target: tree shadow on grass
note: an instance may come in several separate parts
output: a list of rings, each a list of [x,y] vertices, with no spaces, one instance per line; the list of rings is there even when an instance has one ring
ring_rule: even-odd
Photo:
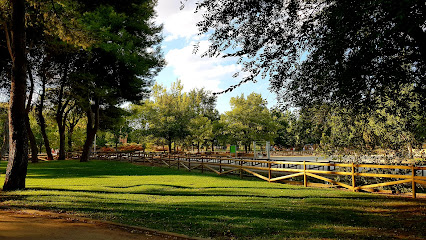
[[[218,202],[206,200],[202,202],[193,202],[191,196],[200,196],[196,194],[189,196],[188,201],[173,203],[155,202],[146,202],[134,200],[129,201],[117,199],[107,201],[108,197],[102,192],[94,191],[87,191],[61,190],[67,191],[66,196],[72,196],[72,204],[39,204],[33,200],[32,208],[44,210],[66,210],[84,214],[92,217],[167,231],[177,232],[197,236],[224,239],[251,239],[255,238],[272,239],[281,239],[290,237],[313,238],[360,239],[394,238],[401,235],[416,237],[421,237],[424,216],[418,215],[411,216],[415,224],[408,228],[405,222],[398,218],[391,218],[379,212],[368,212],[362,207],[372,199],[362,199],[353,203],[344,198],[321,198],[322,205],[309,204],[300,199],[287,198],[272,202],[265,201],[261,196],[259,203],[249,202],[245,203],[240,196],[234,196],[236,201],[224,202]],[[163,192],[162,196],[188,196],[183,193],[174,195]],[[380,208],[380,202],[373,204],[375,208]],[[25,200],[26,196],[19,196],[18,200]],[[55,191],[51,196],[53,198],[57,196]],[[396,200],[403,205],[403,201]],[[78,195],[83,192],[88,194]]]
[[[103,194],[119,194],[142,195],[151,195],[169,197],[176,197],[180,196],[193,197],[244,197],[252,198],[269,199],[336,199],[359,200],[378,200],[378,196],[365,196],[367,195],[359,196],[324,196],[308,195],[292,196],[284,194],[278,196],[266,195],[252,194],[245,192],[237,191],[227,191],[225,192],[219,188],[217,191],[212,191],[204,192],[196,187],[192,190],[179,191],[178,189],[190,189],[192,188],[181,187],[177,187],[173,186],[174,190],[165,190],[160,187],[170,187],[170,185],[158,184],[141,184],[140,186],[152,186],[154,187],[145,190],[127,191],[115,191],[95,190],[75,189],[53,188],[47,188],[39,187],[27,188],[27,190],[42,191],[53,191],[71,193]],[[292,189],[287,191],[293,191]]]
[[[323,193],[319,191],[308,191],[304,188],[298,187],[291,188],[287,187],[261,187],[256,189],[265,193],[246,192],[252,188],[241,186],[228,186],[194,187],[160,183],[158,184],[135,184],[123,187],[103,186],[106,190],[71,189],[61,188],[36,187],[20,193],[9,192],[1,201],[6,202],[11,206],[47,210],[70,211],[101,219],[187,234],[193,236],[210,237],[220,239],[246,239],[261,238],[265,239],[302,238],[367,239],[406,237],[411,238],[422,238],[425,219],[425,202],[405,199],[394,199],[373,195],[345,193],[334,194],[330,191]],[[195,175],[191,173],[171,169],[136,166],[126,163],[92,161],[78,166],[74,160],[30,165],[29,178],[50,179],[59,178],[157,175]],[[404,212],[404,218],[391,211],[389,206],[407,207],[407,202],[423,205],[423,212],[414,214]],[[268,190],[283,190],[283,193],[268,194]],[[382,203],[390,202],[394,203],[387,206]],[[366,207],[376,209],[370,212]],[[82,188],[91,186],[77,186]],[[179,201],[173,202],[177,197]],[[169,198],[170,202],[164,203]],[[411,220],[406,222],[407,217]]]

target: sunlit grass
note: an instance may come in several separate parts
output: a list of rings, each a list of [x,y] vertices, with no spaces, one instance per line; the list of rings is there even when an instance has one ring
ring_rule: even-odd
[[[2,193],[1,204],[13,207],[72,212],[79,215],[168,231],[182,233],[192,236],[231,239],[327,238],[341,239],[345,238],[362,239],[404,237],[423,237],[426,202],[422,200],[413,200],[405,198],[392,198],[371,194],[328,189],[318,189],[271,183],[249,179],[243,180],[232,177],[219,177],[215,175],[195,173],[164,168],[140,166],[118,162],[92,161],[88,163],[80,163],[76,161],[55,161],[46,163],[30,164],[27,180],[28,190]],[[1,180],[3,182],[5,163],[0,164]]]

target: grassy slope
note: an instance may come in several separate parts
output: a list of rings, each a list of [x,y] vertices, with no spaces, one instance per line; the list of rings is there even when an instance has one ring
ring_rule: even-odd
[[[413,200],[405,198],[392,198],[371,194],[325,189],[306,188],[251,180],[241,180],[229,177],[220,177],[209,174],[204,175],[171,169],[140,166],[117,162],[92,161],[88,163],[81,163],[74,161],[63,161],[34,164],[30,164],[27,182],[28,191],[1,193],[0,204],[13,207],[71,211],[81,215],[128,224],[187,234],[191,236],[232,239],[335,238],[346,238],[363,239],[401,237],[422,238],[426,216],[426,202],[422,200]],[[0,166],[0,182],[4,179],[5,161]]]

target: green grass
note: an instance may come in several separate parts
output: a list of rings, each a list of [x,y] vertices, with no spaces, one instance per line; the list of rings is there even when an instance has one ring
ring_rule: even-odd
[[[329,189],[307,188],[247,179],[243,180],[231,177],[219,177],[212,174],[202,174],[173,169],[141,166],[118,162],[93,161],[86,163],[80,163],[76,161],[54,161],[28,165],[27,191],[1,192],[0,205],[16,208],[24,208],[72,212],[78,215],[185,234],[192,236],[222,239],[276,239],[295,238],[366,239],[406,237],[411,238],[424,238],[424,224],[426,220],[426,201],[382,196],[374,194],[360,193]],[[6,162],[1,162],[0,167],[0,181],[3,182]]]

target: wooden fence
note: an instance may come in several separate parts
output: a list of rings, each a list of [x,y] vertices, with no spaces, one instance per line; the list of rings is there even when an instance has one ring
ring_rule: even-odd
[[[219,156],[191,155],[189,154],[176,155],[136,152],[132,153],[108,152],[100,152],[92,154],[91,158],[105,160],[117,160],[133,162],[142,162],[153,165],[164,165],[170,167],[182,168],[190,171],[198,168],[202,172],[207,170],[220,175],[234,173],[238,173],[242,179],[244,173],[251,175],[270,182],[277,182],[297,178],[303,178],[303,186],[312,185],[308,182],[309,178],[315,179],[355,191],[368,191],[373,192],[375,188],[403,184],[411,185],[413,198],[416,198],[416,184],[418,184],[426,186],[426,167],[422,166],[406,165],[351,164],[343,163],[309,162],[306,161],[300,162],[280,160],[281,161],[265,160],[242,159]],[[371,184],[362,184],[361,178],[375,179],[377,183]],[[67,158],[78,158],[81,153],[69,153]],[[335,180],[337,175],[348,181],[346,182]]]

